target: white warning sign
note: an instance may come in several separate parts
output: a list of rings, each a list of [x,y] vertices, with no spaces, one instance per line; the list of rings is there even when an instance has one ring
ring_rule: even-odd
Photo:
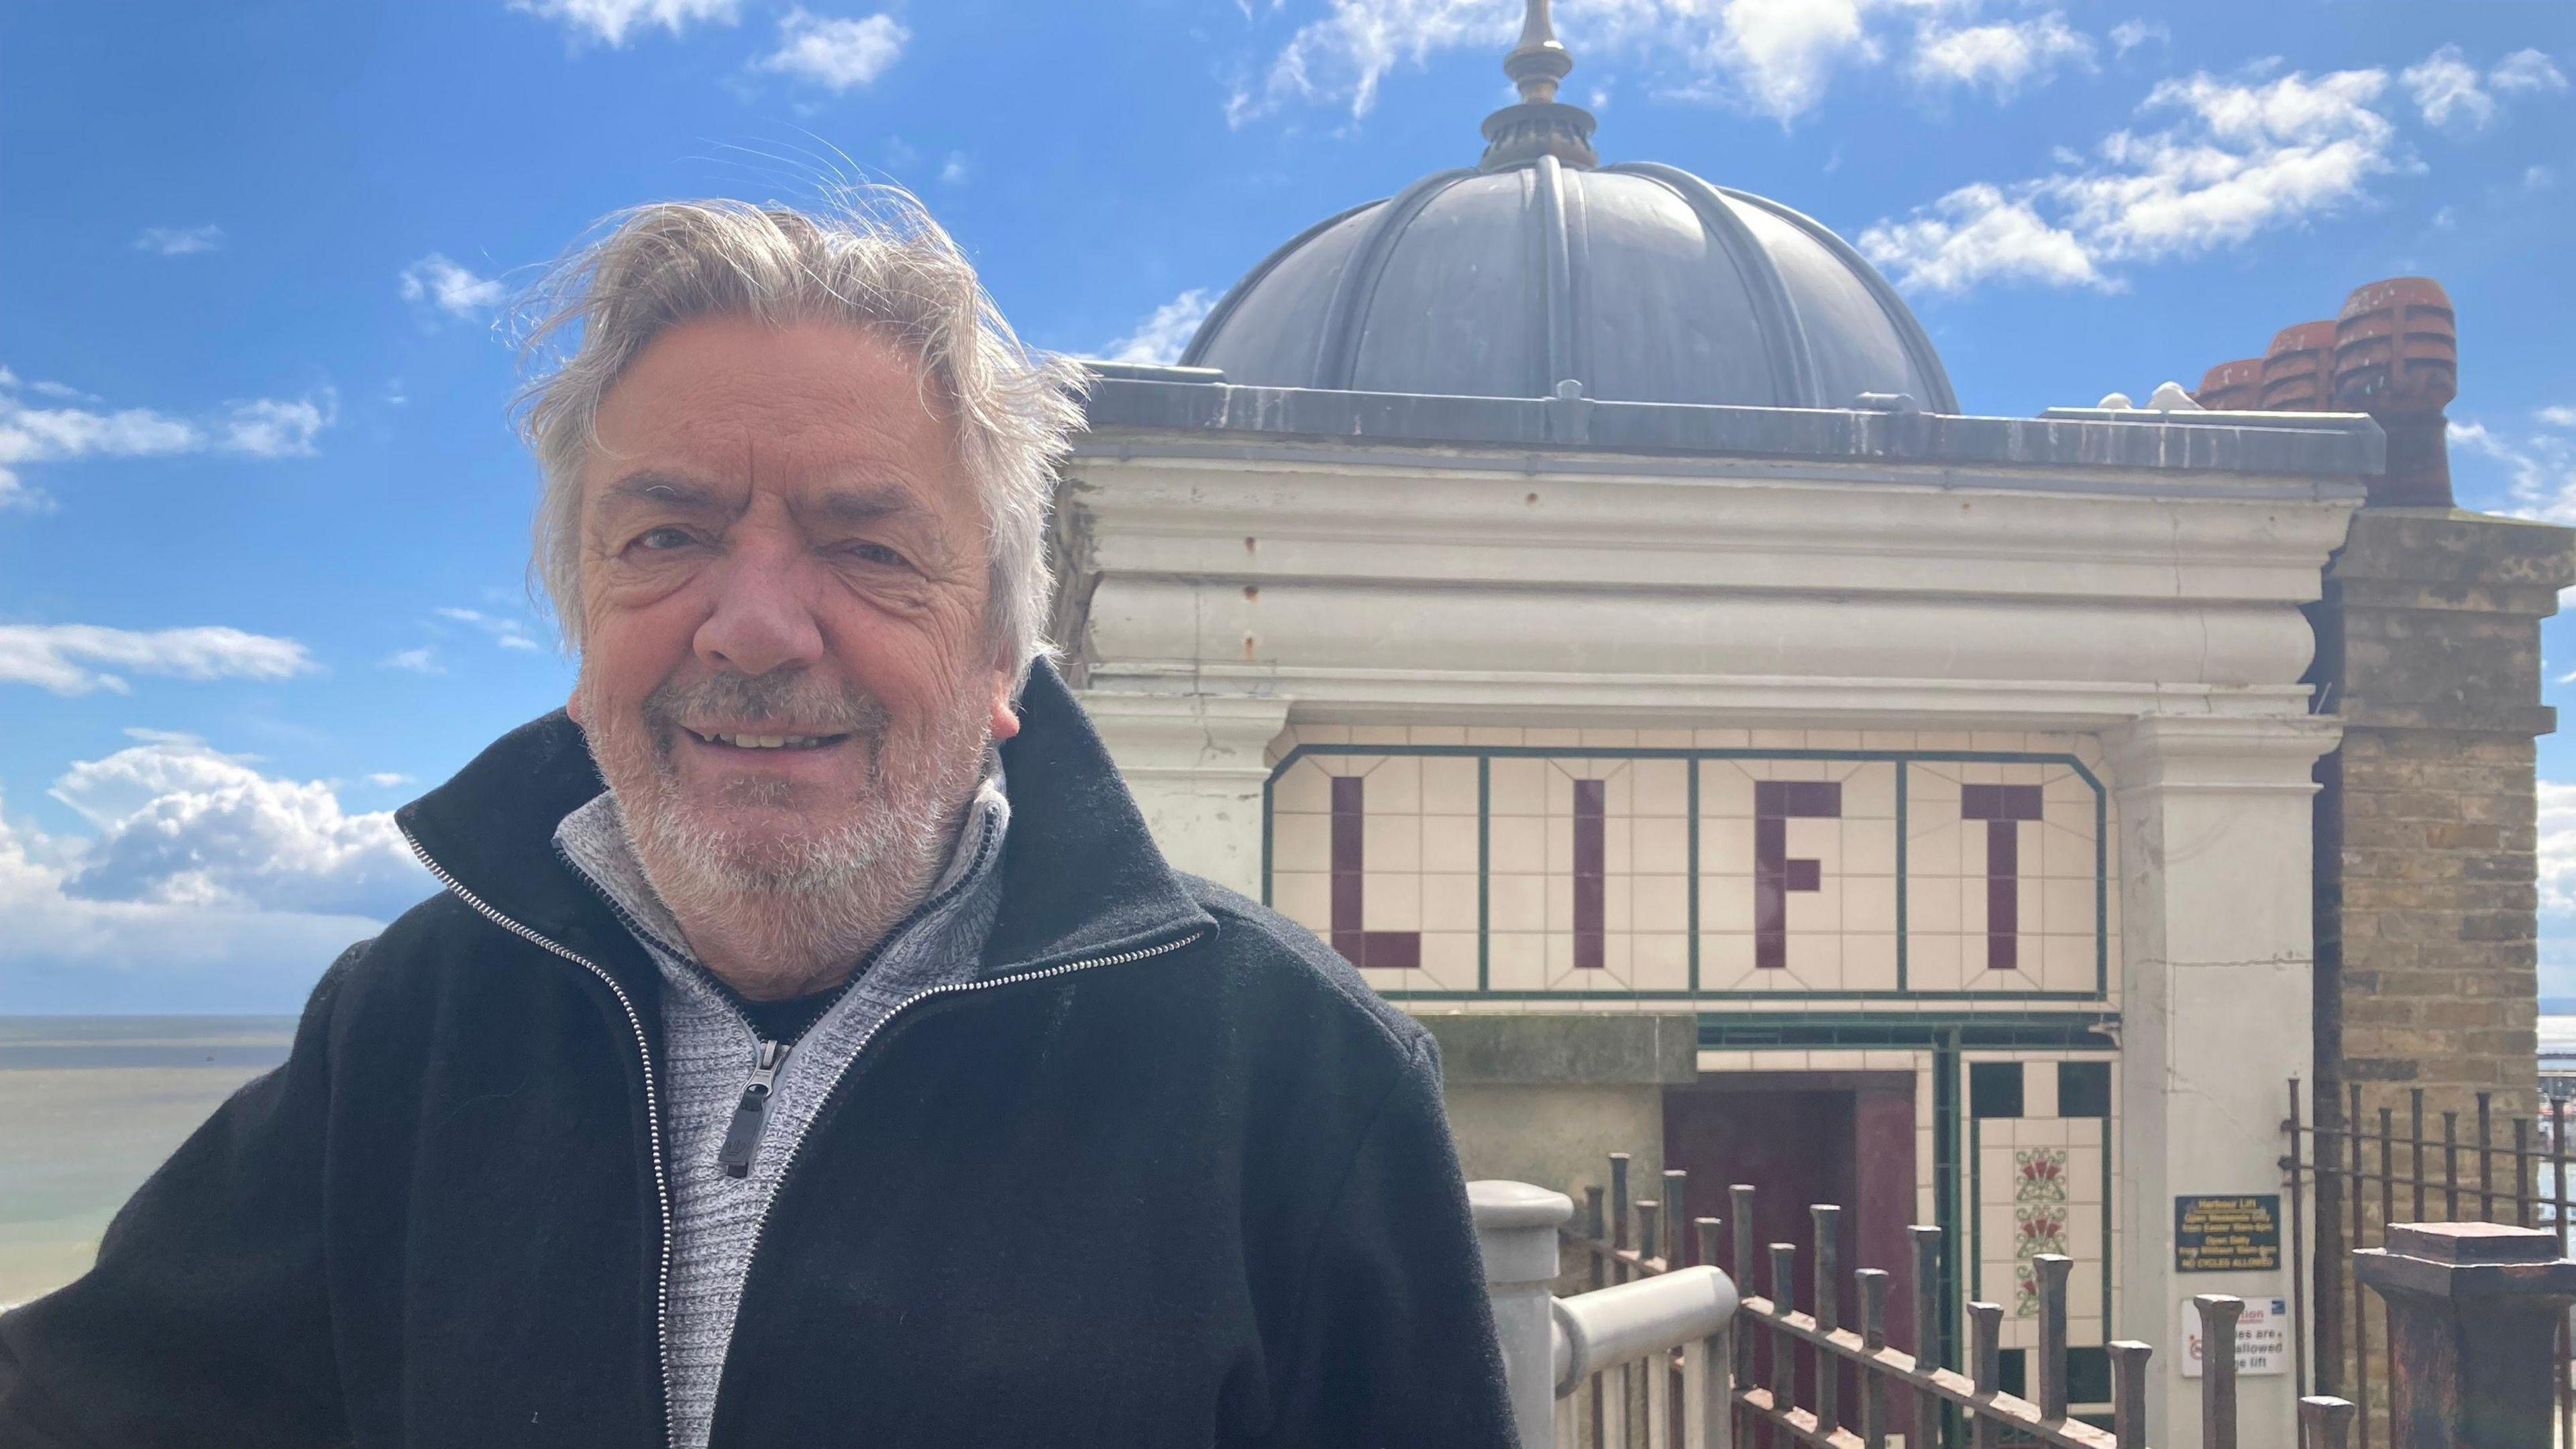
[[[2288,1374],[2291,1364],[2290,1323],[2285,1299],[2248,1297],[2237,1325],[2235,1362],[2239,1377]],[[2179,1318],[2182,1346],[2181,1376],[2194,1379],[2204,1376],[2203,1330],[2197,1306],[2188,1298],[2181,1301]]]

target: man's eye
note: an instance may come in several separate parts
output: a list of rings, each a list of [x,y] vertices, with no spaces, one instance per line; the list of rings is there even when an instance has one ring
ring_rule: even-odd
[[[844,547],[844,555],[860,562],[878,565],[899,566],[905,562],[903,556],[892,548],[876,543],[854,543]]]
[[[686,530],[675,527],[666,526],[652,529],[641,534],[634,541],[634,546],[649,551],[667,551],[687,546],[693,540]]]

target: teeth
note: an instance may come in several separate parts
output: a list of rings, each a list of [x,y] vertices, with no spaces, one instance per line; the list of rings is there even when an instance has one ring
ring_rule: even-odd
[[[716,734],[700,735],[702,739],[746,749],[810,749],[818,747],[824,742],[822,737],[795,735]]]

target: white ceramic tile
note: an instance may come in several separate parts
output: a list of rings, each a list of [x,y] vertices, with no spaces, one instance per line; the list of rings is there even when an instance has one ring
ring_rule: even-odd
[[[1841,967],[1843,988],[1849,990],[1892,991],[1896,989],[1896,938],[1892,932],[1872,935],[1846,934],[1840,938]]]
[[[1545,878],[1537,875],[1496,873],[1491,879],[1489,906],[1491,929],[1497,932],[1514,931],[1542,932],[1547,928]]]
[[[1629,939],[1634,984],[1640,990],[1683,990],[1689,986],[1687,938],[1678,932],[1638,933]]]
[[[1371,761],[1365,777],[1364,804],[1369,814],[1419,814],[1423,808],[1420,784],[1421,760],[1412,756],[1383,757]]]
[[[1682,819],[1640,818],[1629,823],[1630,854],[1629,869],[1641,875],[1666,875],[1677,877],[1686,875],[1689,867],[1688,822]]]
[[[1896,894],[1894,878],[1881,876],[1844,877],[1839,883],[1841,897],[1840,928],[1845,934],[1880,935],[1892,940],[1896,924]]]
[[[1422,825],[1422,861],[1424,871],[1475,873],[1479,868],[1476,820],[1471,817],[1447,816],[1425,816]]]
[[[1490,746],[1517,746],[1523,743],[1523,730],[1518,727],[1471,726],[1466,729],[1466,739],[1468,744]]]
[[[1895,771],[1893,764],[1868,763],[1845,768],[1840,776],[1842,786],[1842,812],[1845,819],[1892,819],[1894,815]]]
[[[1488,841],[1492,870],[1497,873],[1536,873],[1546,868],[1545,821],[1531,816],[1505,816],[1498,814],[1490,820]]]
[[[1408,931],[1421,929],[1421,877],[1417,874],[1389,874],[1372,871],[1365,876],[1362,909],[1363,928],[1372,931]]]
[[[1838,870],[1846,876],[1892,876],[1894,872],[1897,834],[1893,820],[1846,820],[1841,823],[1841,839],[1838,854]]]
[[[1349,742],[1356,745],[1400,745],[1408,742],[1407,727],[1400,725],[1355,725],[1350,728]]]
[[[1330,814],[1330,777],[1310,757],[1292,766],[1273,783],[1271,791],[1271,808],[1274,815],[1295,813]]]
[[[1471,933],[1476,929],[1479,904],[1479,881],[1471,874],[1427,874],[1421,877],[1421,928],[1427,931],[1463,931]]]
[[[1373,813],[1363,819],[1363,867],[1373,876],[1382,873],[1414,873],[1421,869],[1421,818],[1417,815],[1380,816]]]
[[[1693,743],[1696,748],[1713,749],[1747,748],[1750,742],[1749,734],[1746,730],[1717,728],[1713,729],[1697,729],[1693,731]]]
[[[1523,757],[1501,757],[1490,760],[1490,796],[1492,813],[1496,816],[1538,816],[1547,813],[1547,789],[1551,774],[1544,761]]]
[[[1466,743],[1467,730],[1460,726],[1441,726],[1416,724],[1407,727],[1408,742],[1417,745],[1460,745]]]
[[[1274,871],[1309,871],[1328,872],[1331,868],[1331,817],[1324,815],[1275,815],[1271,823],[1272,843],[1272,867]]]
[[[1473,991],[1477,985],[1477,941],[1471,929],[1466,932],[1426,931],[1421,940],[1421,975],[1429,980],[1431,989],[1450,991]]]
[[[1688,929],[1688,882],[1679,876],[1639,876],[1630,881],[1633,929],[1645,931],[1682,932]]]
[[[1330,930],[1330,876],[1323,872],[1273,871],[1271,885],[1272,906],[1282,914],[1319,934]]]
[[[1474,817],[1478,808],[1478,761],[1471,757],[1425,757],[1419,761],[1423,811],[1428,814]]]
[[[1488,977],[1490,989],[1498,991],[1526,991],[1543,989],[1545,982],[1543,937],[1536,933],[1495,931],[1488,938]]]

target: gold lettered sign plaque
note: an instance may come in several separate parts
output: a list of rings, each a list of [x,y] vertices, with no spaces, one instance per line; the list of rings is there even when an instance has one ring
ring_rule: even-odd
[[[2280,1268],[2280,1198],[2278,1194],[2250,1195],[2178,1195],[2175,1199],[2175,1271],[2274,1271]]]

